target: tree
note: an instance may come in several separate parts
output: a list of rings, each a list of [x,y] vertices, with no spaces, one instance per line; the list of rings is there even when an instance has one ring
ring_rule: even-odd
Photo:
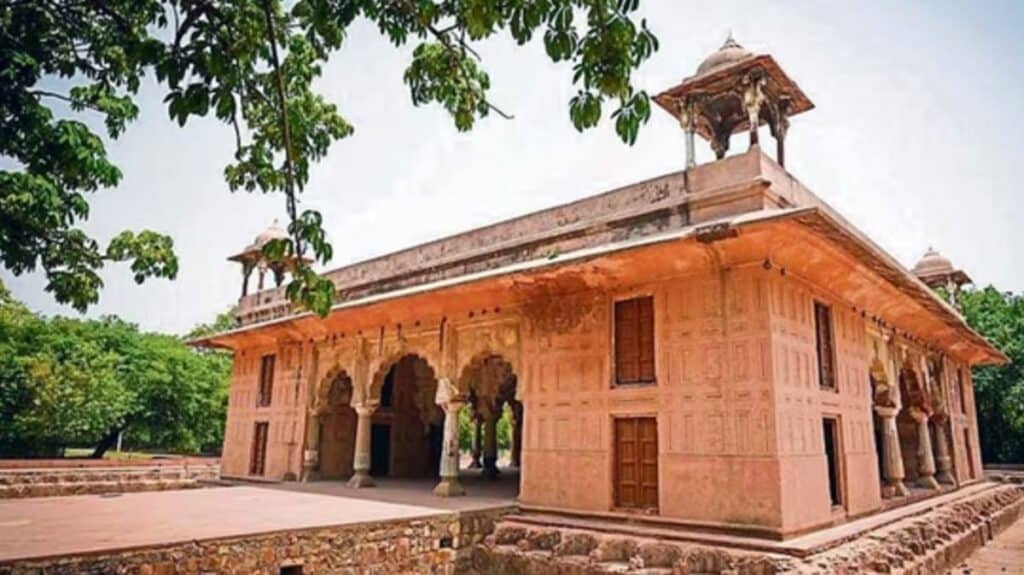
[[[1007,365],[976,368],[973,373],[982,455],[985,462],[1000,463],[1024,463],[1024,296],[1007,292],[1003,293],[990,286],[980,290],[966,290],[959,298],[967,322],[1007,355],[1010,361]]]
[[[134,99],[144,74],[153,73],[163,88],[169,116],[183,126],[191,117],[213,115],[235,131],[235,160],[224,169],[229,188],[283,194],[287,211],[289,239],[270,242],[264,249],[269,258],[280,259],[311,252],[317,262],[327,263],[333,254],[318,211],[299,208],[299,198],[314,163],[325,157],[332,143],[354,132],[335,106],[313,91],[312,85],[333,53],[343,47],[348,28],[358,19],[370,20],[396,46],[418,43],[404,77],[415,105],[438,104],[450,113],[458,130],[467,130],[491,112],[509,117],[488,100],[490,82],[472,43],[503,34],[522,45],[541,35],[551,61],[572,63],[572,77],[579,90],[569,103],[570,120],[579,131],[598,125],[607,101],[617,107],[611,115],[618,135],[631,145],[650,114],[649,97],[632,85],[632,72],[658,48],[657,40],[643,21],[634,22],[640,0],[300,0],[286,4],[280,0],[139,0],[53,1],[0,0],[0,153],[18,166],[0,171],[0,259],[15,275],[41,268],[53,297],[82,311],[97,300],[102,283],[97,272],[109,261],[130,262],[136,282],[151,277],[174,278],[178,267],[171,239],[149,230],[121,233],[104,248],[76,226],[90,214],[87,195],[117,184],[122,174],[107,158],[103,140],[81,121],[57,116],[91,113],[104,120],[107,138],[116,139],[139,113]],[[335,299],[333,286],[299,258],[286,292],[292,300],[324,315]]]
[[[110,428],[120,424],[130,408],[131,399],[118,378],[116,355],[82,335],[81,326],[74,320],[43,320],[30,313],[19,304],[8,299],[0,303],[0,455],[56,455],[63,446],[93,442]]]
[[[130,446],[184,452],[196,452],[221,446],[231,367],[230,354],[192,350],[179,337],[161,334],[141,333],[136,326],[112,317],[90,321],[61,318],[46,319],[37,316],[13,299],[0,282],[0,456],[54,456],[65,446],[95,445],[94,456],[101,457],[124,432]]]

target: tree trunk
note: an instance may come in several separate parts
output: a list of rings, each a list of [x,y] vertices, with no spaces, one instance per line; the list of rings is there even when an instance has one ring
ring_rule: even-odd
[[[122,430],[121,428],[114,428],[100,440],[90,457],[94,459],[102,459],[107,451],[116,444],[118,437]]]

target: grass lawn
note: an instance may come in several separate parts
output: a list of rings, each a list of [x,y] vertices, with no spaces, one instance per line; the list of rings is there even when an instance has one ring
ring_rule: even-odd
[[[108,450],[104,455],[104,459],[123,460],[151,459],[160,454],[125,451],[120,452],[112,450]],[[93,448],[65,448],[65,458],[87,458],[93,453]]]

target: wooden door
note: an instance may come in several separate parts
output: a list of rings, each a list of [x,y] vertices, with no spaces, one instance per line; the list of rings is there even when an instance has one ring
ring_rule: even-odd
[[[658,455],[656,418],[649,417],[641,418],[619,418],[615,420],[615,494],[616,506],[630,508],[658,508]]]
[[[250,475],[257,476],[262,476],[265,472],[265,467],[268,432],[268,422],[255,422],[252,448],[250,462]]]

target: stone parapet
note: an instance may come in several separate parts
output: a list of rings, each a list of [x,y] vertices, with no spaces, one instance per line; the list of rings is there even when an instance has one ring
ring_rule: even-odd
[[[19,468],[0,470],[0,499],[135,492],[193,488],[201,486],[201,482],[217,480],[219,473],[219,464],[215,462],[173,466],[169,465],[130,467],[88,467],[23,469]]]
[[[0,575],[103,575],[114,573],[129,575],[192,575],[201,574],[246,575],[277,575],[281,573],[387,575],[398,573],[413,573],[421,575],[448,574],[465,571],[460,565],[469,565],[468,552],[493,531],[496,522],[514,508],[509,507],[446,513],[431,517],[362,523],[197,540],[156,546],[14,561],[0,564]]]

